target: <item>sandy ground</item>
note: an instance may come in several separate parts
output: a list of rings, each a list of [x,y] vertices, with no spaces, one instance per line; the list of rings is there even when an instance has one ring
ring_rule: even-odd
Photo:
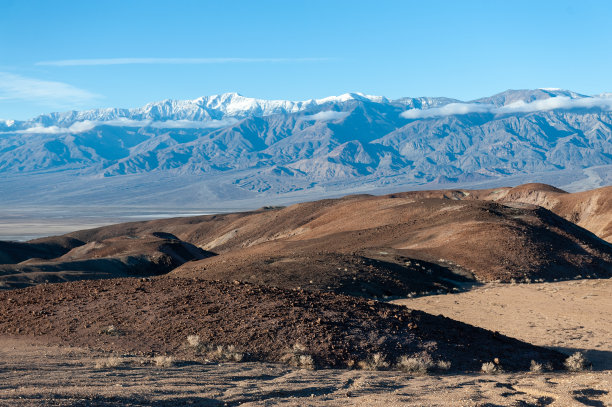
[[[577,351],[583,351],[596,370],[612,370],[612,279],[585,279],[551,283],[509,285],[505,284],[488,284],[463,293],[398,300],[394,303],[436,314],[441,314],[454,319],[508,335],[536,345],[551,347],[568,354]]]
[[[263,363],[238,363],[216,364],[177,362],[171,367],[157,367],[152,360],[140,357],[122,356],[120,366],[108,368],[96,368],[96,362],[107,360],[108,356],[77,348],[48,347],[5,337],[1,339],[0,392],[0,405],[20,406],[43,405],[145,405],[262,406],[277,405],[298,406],[319,405],[342,406],[346,405],[431,406],[541,406],[545,405],[566,406],[578,405],[597,406],[611,405],[612,398],[609,392],[612,379],[610,372],[591,372],[571,374],[548,374],[411,376],[396,372],[371,372],[351,370],[326,370],[310,371]]]
[[[610,316],[612,280],[581,280],[567,282],[526,285],[487,285],[470,292],[397,301],[412,307],[446,315],[542,345],[552,346],[570,353],[575,349],[584,349],[593,362],[594,370],[580,373],[502,374],[444,375],[412,376],[397,372],[374,372],[351,370],[305,370],[264,363],[237,363],[209,364],[202,361],[193,362],[179,361],[170,367],[158,367],[149,359],[132,356],[122,356],[118,367],[97,368],[96,363],[107,360],[110,355],[77,348],[48,346],[19,338],[0,337],[0,405],[189,405],[292,405],[296,406],[319,405],[343,406],[347,405],[458,406],[612,406],[612,373],[610,362],[612,347],[612,320]]]

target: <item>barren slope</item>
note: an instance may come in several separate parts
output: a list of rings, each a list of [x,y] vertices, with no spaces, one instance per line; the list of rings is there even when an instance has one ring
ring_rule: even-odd
[[[612,186],[582,192],[570,193],[542,184],[528,184],[517,187],[491,190],[489,194],[484,193],[476,195],[481,199],[489,199],[506,202],[522,202],[535,204],[544,207],[590,231],[605,240],[612,243]]]
[[[576,278],[580,276],[612,277],[612,246],[586,230],[544,208],[518,200],[530,200],[536,203],[553,202],[548,196],[574,196],[573,201],[567,199],[563,202],[591,202],[592,211],[584,209],[579,217],[582,222],[592,225],[605,223],[610,189],[595,190],[589,195],[566,194],[549,186],[527,185],[515,188],[477,191],[433,191],[398,193],[385,196],[362,195],[303,203],[284,208],[264,208],[251,212],[127,223],[76,232],[61,237],[29,242],[35,254],[42,243],[61,247],[57,258],[47,254],[47,260],[28,260],[17,266],[2,266],[5,275],[19,271],[22,278],[39,271],[59,272],[63,269],[98,273],[100,259],[125,264],[127,259],[146,259],[141,266],[130,260],[137,274],[158,274],[182,265],[173,271],[174,276],[246,281],[288,288],[298,287],[374,297],[397,296],[436,291],[449,291],[475,279],[480,281],[545,280]],[[155,238],[188,251],[188,256],[158,248]],[[4,250],[4,258],[23,260],[23,243],[16,255]],[[175,260],[163,260],[164,267],[158,267],[161,251]],[[45,281],[37,277],[32,283]]]
[[[60,282],[76,280],[165,274],[187,261],[203,259],[211,254],[188,243],[183,242],[168,234],[155,233],[136,236],[123,236],[85,243],[76,239],[59,238],[58,241],[68,243],[58,248],[59,244],[54,245],[54,238],[19,244],[9,243],[19,245],[21,257],[13,256],[13,262],[27,256],[28,249],[32,248],[29,255],[41,253],[48,258],[33,257],[13,264],[0,264],[0,289],[19,288],[46,282]],[[52,243],[40,243],[46,241]]]
[[[532,359],[561,368],[563,355],[459,322],[394,305],[346,296],[297,290],[284,290],[252,285],[163,277],[150,279],[120,279],[72,282],[61,284],[44,284],[24,289],[0,292],[0,334],[19,334],[69,344],[116,352],[165,353],[185,353],[187,335],[198,334],[204,342],[219,345],[233,345],[253,359],[279,361],[298,342],[320,367],[346,367],[367,359],[379,351],[390,364],[403,355],[415,356],[426,353],[436,360],[450,361],[454,371],[478,371],[483,363],[496,359],[506,370],[527,370]]]
[[[358,276],[364,269],[357,264],[371,265],[374,260],[393,264],[399,276],[417,275],[419,270],[432,281],[431,286],[442,288],[441,279],[460,281],[473,276],[482,281],[519,279],[564,279],[584,275],[607,277],[612,276],[612,252],[610,246],[587,231],[543,208],[524,204],[501,204],[483,201],[408,197],[392,195],[381,197],[354,197],[350,199],[302,204],[280,210],[254,214],[231,220],[197,243],[219,255],[202,261],[187,263],[172,273],[179,275],[234,279],[277,284],[284,278],[291,287],[308,285],[320,263],[329,264],[327,272],[336,281]]]

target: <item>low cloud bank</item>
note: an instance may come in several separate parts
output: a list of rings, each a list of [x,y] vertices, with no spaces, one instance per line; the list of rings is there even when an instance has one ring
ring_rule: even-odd
[[[325,121],[335,120],[342,119],[346,118],[349,114],[349,112],[327,111],[323,111],[312,115],[306,115],[302,117],[302,120]]]
[[[600,97],[594,97],[574,99],[560,96],[547,99],[538,100],[530,103],[520,101],[499,107],[492,104],[464,103],[451,103],[438,108],[434,108],[422,110],[418,109],[412,109],[401,113],[401,117],[408,119],[415,119],[441,117],[455,115],[462,115],[474,113],[502,115],[506,114],[521,113],[527,113],[540,111],[561,110],[582,109],[597,108],[608,111],[612,110],[612,98]]]
[[[68,127],[51,126],[47,127],[38,125],[29,128],[3,133],[34,134],[74,134],[89,131],[99,126],[132,127],[144,127],[164,129],[196,129],[219,128],[231,125],[239,121],[235,119],[212,120],[207,121],[173,120],[163,121],[141,120],[135,120],[124,118],[122,119],[103,121],[95,121],[87,120],[76,122]]]

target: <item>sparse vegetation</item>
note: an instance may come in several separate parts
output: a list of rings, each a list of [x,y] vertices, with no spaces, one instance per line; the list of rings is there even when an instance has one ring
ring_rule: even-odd
[[[570,356],[565,360],[564,365],[568,371],[576,372],[586,370],[590,362],[586,358],[582,352],[576,352]]]
[[[187,340],[188,346],[193,349],[196,355],[201,355],[208,359],[216,361],[226,361],[239,362],[245,359],[245,354],[238,351],[234,345],[229,345],[227,346],[203,343],[200,340],[199,335],[188,335]]]
[[[194,348],[197,348],[200,344],[200,339],[199,335],[189,335],[187,338],[188,345]]]
[[[430,356],[426,354],[426,355],[414,357],[409,357],[405,355],[400,358],[397,365],[398,369],[404,372],[409,373],[413,373],[424,374],[434,366],[434,362]]]
[[[97,360],[95,364],[95,368],[98,369],[110,368],[114,368],[118,367],[123,364],[123,359],[120,357],[115,356],[111,356],[109,357]]]
[[[450,369],[451,363],[450,361],[439,361],[435,362],[429,354],[425,353],[417,356],[410,357],[406,355],[400,357],[396,366],[397,369],[407,373],[424,374],[431,371],[438,370],[446,370]]]
[[[544,366],[540,363],[534,360],[531,360],[530,371],[530,372],[535,373],[542,373],[544,370]]]
[[[485,373],[486,374],[495,374],[503,372],[499,365],[494,364],[496,363],[490,362],[486,362],[482,364],[481,368],[481,372]]]
[[[296,343],[292,348],[285,353],[281,359],[285,363],[287,363],[292,366],[308,369],[314,369],[315,367],[314,359],[311,355],[307,353],[306,347],[302,344]]]
[[[100,332],[98,333],[112,336],[119,336],[121,335],[121,331],[113,325],[109,325],[109,326],[104,327],[98,331]]]
[[[154,356],[153,360],[156,366],[159,367],[171,367],[173,366],[175,362],[173,357],[169,356],[160,355],[155,357]]]
[[[214,351],[208,353],[208,357],[212,358],[216,360],[221,361],[241,362],[244,358],[244,354],[237,351],[234,345],[224,346],[218,345]]]
[[[358,363],[359,367],[364,370],[383,370],[389,368],[389,362],[387,361],[382,353],[376,353],[367,359]]]
[[[441,360],[437,362],[437,368],[444,371],[449,370],[451,366],[451,362],[449,361],[445,361]]]

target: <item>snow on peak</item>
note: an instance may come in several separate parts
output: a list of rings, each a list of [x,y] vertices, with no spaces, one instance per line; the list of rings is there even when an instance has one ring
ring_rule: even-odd
[[[347,93],[337,96],[332,96],[313,100],[317,104],[331,103],[338,102],[346,102],[351,100],[355,100],[368,101],[378,103],[386,103],[389,101],[386,97],[382,96],[369,95],[359,92],[353,93]]]
[[[231,92],[208,96],[204,96],[190,100],[178,100],[170,99],[149,103],[141,107],[131,109],[109,108],[46,114],[18,124],[17,130],[22,131],[29,129],[38,133],[48,128],[58,127],[58,131],[65,131],[78,123],[94,124],[124,125],[128,123],[146,123],[150,126],[174,126],[179,123],[189,123],[189,127],[209,127],[216,126],[220,123],[231,122],[249,117],[261,117],[279,114],[291,114],[311,110],[321,110],[317,108],[323,104],[336,103],[340,104],[349,101],[368,101],[376,103],[389,103],[388,99],[381,96],[366,95],[362,93],[348,93],[338,96],[300,101],[278,100],[269,100],[247,97],[235,92]],[[4,127],[13,126],[14,122],[5,121]]]

